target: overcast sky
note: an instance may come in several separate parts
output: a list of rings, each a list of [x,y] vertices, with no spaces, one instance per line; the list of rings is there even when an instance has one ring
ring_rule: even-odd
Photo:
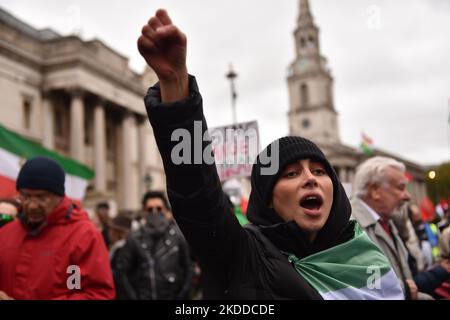
[[[434,164],[450,160],[450,128],[449,121],[450,77],[450,0],[310,0],[311,10],[319,28],[322,54],[327,58],[335,80],[334,85],[335,106],[340,115],[339,122],[342,140],[346,145],[359,146],[363,131],[373,139],[376,147],[422,164]],[[158,8],[166,8],[174,21],[188,36],[188,71],[196,76],[204,99],[206,117],[211,127],[229,124],[232,120],[229,82],[225,77],[231,61],[239,75],[236,84],[239,97],[237,107],[239,121],[258,120],[263,145],[288,133],[287,113],[288,109],[287,68],[294,58],[294,39],[292,34],[299,12],[299,0],[212,0],[45,0],[0,0],[0,6],[36,28],[49,27],[64,35],[76,32],[85,40],[98,38],[130,59],[130,67],[140,73],[144,68],[144,63],[137,52],[136,43],[141,27]]]

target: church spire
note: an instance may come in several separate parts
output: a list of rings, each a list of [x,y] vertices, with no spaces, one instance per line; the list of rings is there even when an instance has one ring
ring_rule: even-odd
[[[319,30],[315,24],[314,19],[311,13],[309,2],[308,0],[299,0],[300,11],[297,22],[297,26],[294,32],[295,39],[296,43],[296,48],[297,56],[308,56],[310,57],[315,56],[316,60],[320,60]]]
[[[322,145],[339,143],[340,140],[337,119],[337,113],[334,108],[333,95],[333,79],[325,58],[321,55],[319,37],[319,28],[315,25],[308,0],[299,0],[299,4],[300,10],[294,35],[296,47],[296,56],[294,61],[290,66],[288,79],[290,102],[290,111],[289,116],[290,130],[290,134],[303,136]]]
[[[310,11],[309,1],[307,0],[300,0],[300,11],[298,19],[298,28],[313,27],[314,27],[314,21],[312,15]]]

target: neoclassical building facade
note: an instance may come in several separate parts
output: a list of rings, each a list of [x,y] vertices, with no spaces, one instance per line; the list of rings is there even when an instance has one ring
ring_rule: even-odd
[[[38,30],[23,22],[0,8],[0,92],[2,99],[0,106],[1,123],[12,130],[66,156],[73,158],[95,170],[95,177],[88,188],[86,204],[92,206],[96,201],[107,200],[116,205],[117,209],[139,209],[141,196],[148,188],[165,189],[165,180],[161,162],[143,104],[143,99],[148,87],[156,82],[156,75],[149,68],[142,74],[137,74],[128,67],[128,59],[98,40],[85,41],[77,36],[62,36],[50,29]]]
[[[319,36],[319,29],[316,25],[312,16],[308,0],[299,0],[300,12],[294,34],[296,54],[294,60],[290,66],[287,80],[289,93],[289,112],[288,117],[290,134],[303,136],[317,143],[324,152],[336,170],[342,182],[350,189],[357,165],[369,157],[358,149],[343,144],[340,137],[338,122],[338,114],[334,106],[333,91],[333,78],[325,57],[321,55]],[[417,203],[426,195],[425,178],[425,169],[418,164],[381,150],[374,150],[375,155],[391,157],[403,162],[414,179],[409,186],[412,196],[412,200]]]

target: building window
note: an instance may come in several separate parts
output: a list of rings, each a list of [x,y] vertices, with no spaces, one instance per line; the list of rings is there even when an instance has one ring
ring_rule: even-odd
[[[314,48],[315,46],[315,41],[313,37],[311,35],[308,39],[308,48]]]
[[[302,84],[300,89],[301,107],[307,107],[309,103],[309,97],[308,88],[306,84]]]
[[[69,150],[69,129],[70,127],[69,116],[66,110],[65,106],[68,102],[63,100],[59,100],[55,104],[53,110],[53,130],[55,142],[55,149],[59,152],[66,154]]]
[[[58,107],[57,106],[54,110],[54,135],[57,137],[64,137],[64,116],[62,108]]]
[[[23,103],[23,127],[28,130],[31,129],[32,113],[32,104],[31,99],[27,98],[24,98]]]
[[[300,40],[300,44],[301,48],[305,48],[306,46],[306,42],[304,38],[302,37]]]

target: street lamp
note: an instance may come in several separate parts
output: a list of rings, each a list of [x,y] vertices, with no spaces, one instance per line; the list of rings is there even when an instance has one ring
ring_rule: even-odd
[[[236,72],[234,72],[231,62],[229,71],[226,76],[230,81],[231,86],[232,102],[232,118],[233,124],[237,124],[236,105],[237,95],[234,81],[238,76]]]
[[[437,174],[436,176],[436,171],[432,170],[428,172],[428,177],[431,181],[432,188],[433,192],[434,202],[436,205],[438,202],[438,197],[436,185],[436,179],[435,181]]]
[[[436,177],[436,172],[433,170],[429,172],[428,175],[428,176],[430,180],[434,180]]]

